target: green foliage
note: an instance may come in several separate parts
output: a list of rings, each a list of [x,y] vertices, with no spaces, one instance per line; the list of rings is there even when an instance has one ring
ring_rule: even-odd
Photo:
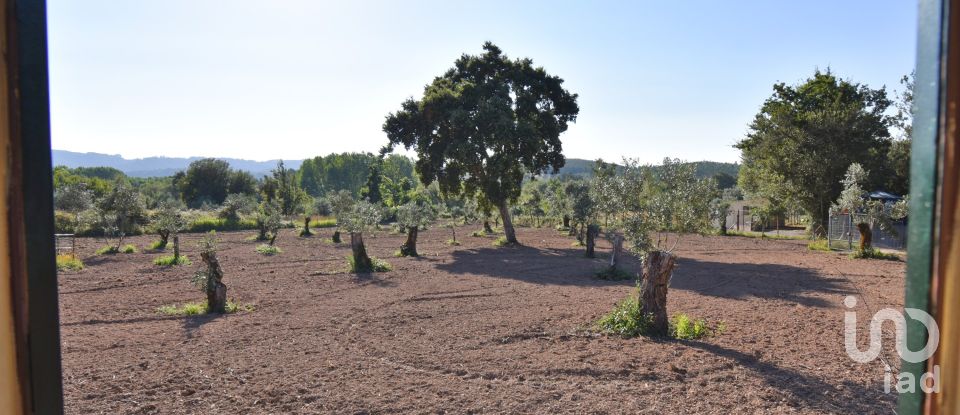
[[[184,172],[179,172],[174,177],[174,185],[179,189],[182,200],[189,206],[194,208],[199,207],[205,202],[219,205],[224,201],[228,193],[231,178],[233,173],[227,161],[211,158],[193,161]]]
[[[711,328],[705,319],[694,319],[682,313],[675,316],[669,323],[669,331],[672,337],[681,340],[694,340],[709,336],[713,336],[721,334],[725,329],[725,324],[720,321],[715,327]]]
[[[137,247],[131,244],[127,244],[122,247],[119,252],[122,253],[127,254],[136,253],[137,251]]]
[[[651,316],[642,315],[642,304],[637,296],[629,296],[616,304],[611,312],[603,316],[595,323],[595,327],[599,332],[611,335],[617,335],[625,337],[634,337],[646,335],[652,322]],[[694,319],[682,312],[669,321],[669,335],[673,338],[683,340],[693,340],[705,337],[719,335],[727,328],[723,322],[719,322],[712,328],[705,319]]]
[[[55,190],[54,195],[54,203],[55,209],[73,213],[78,213],[93,206],[93,192],[88,189],[88,185],[84,181],[65,185]]]
[[[446,241],[447,245],[452,246],[460,246],[461,244],[460,242],[453,239],[450,239]]]
[[[766,198],[778,204],[786,204],[787,199],[795,199],[811,217],[811,228],[816,229],[826,221],[830,202],[838,197],[842,189],[836,178],[841,177],[850,164],[857,161],[870,163],[866,168],[871,169],[879,167],[889,147],[890,135],[887,128],[891,121],[886,112],[891,103],[884,89],[875,90],[837,77],[830,72],[817,72],[802,85],[790,86],[783,83],[774,84],[774,94],[768,98],[755,118],[746,137],[735,146],[742,151],[743,165],[740,172],[739,186],[750,194]]]
[[[159,240],[157,240],[152,242],[148,245],[148,249],[153,250],[163,250],[165,249],[167,244],[163,242],[165,241]]]
[[[850,254],[850,258],[855,259],[874,259],[889,260],[898,261],[901,259],[898,255],[890,253],[886,253],[872,247],[867,249],[857,249]]]
[[[208,304],[205,302],[187,303],[182,305],[167,305],[159,307],[157,310],[160,314],[176,316],[189,316],[206,314],[208,311]],[[234,313],[239,311],[250,312],[254,311],[254,307],[251,305],[244,305],[228,300],[225,309],[226,313]]]
[[[116,235],[121,236],[133,233],[134,227],[140,223],[145,222],[146,214],[145,207],[139,194],[133,187],[123,181],[117,181],[112,189],[97,203],[101,221],[100,227],[104,230],[104,235]]]
[[[349,212],[345,213],[345,220],[339,224],[346,230],[351,233],[361,233],[371,228],[380,221],[382,213],[379,207],[365,200],[361,200],[353,204]]]
[[[256,221],[258,232],[258,240],[262,241],[269,240],[272,246],[278,234],[278,231],[283,225],[281,213],[277,204],[264,201],[260,206],[256,215]]]
[[[597,330],[606,334],[617,335],[625,337],[634,337],[642,335],[646,333],[652,321],[651,317],[642,315],[642,305],[636,296],[629,296],[616,304],[611,312],[605,315],[598,320],[595,325]]]
[[[373,266],[373,270],[358,270],[353,255],[347,256],[349,267],[349,272],[353,273],[376,272],[387,272],[392,270],[392,266],[387,262],[382,260],[375,257],[370,257]]]
[[[409,228],[416,227],[423,229],[436,219],[436,212],[433,207],[422,201],[411,201],[398,207],[396,211],[397,223],[403,227]]]
[[[609,183],[603,186],[602,192],[612,194],[603,198],[612,198],[615,206],[620,206],[624,219],[621,226],[632,251],[639,255],[643,255],[653,250],[663,250],[668,249],[665,238],[660,237],[660,233],[703,233],[710,229],[710,205],[717,195],[716,186],[712,179],[697,179],[693,165],[676,160],[666,159],[655,173],[649,166],[642,166],[635,160],[624,160],[623,173],[609,179]],[[656,241],[651,238],[652,232],[658,235]]]
[[[424,184],[438,182],[440,191],[446,195],[474,195],[505,211],[508,201],[516,200],[520,194],[522,180],[525,174],[539,175],[550,171],[555,173],[565,162],[559,136],[578,115],[577,96],[562,88],[563,80],[534,66],[530,59],[509,60],[498,47],[488,42],[483,47],[484,53],[478,56],[464,55],[456,61],[455,66],[426,86],[421,100],[409,99],[402,104],[399,111],[389,114],[382,128],[390,140],[384,151],[388,152],[400,145],[417,152],[416,170]]]
[[[332,218],[317,218],[319,219],[314,219],[310,221],[310,228],[330,228],[336,226],[336,219]]]
[[[297,177],[299,186],[310,195],[316,197],[342,190],[348,192],[354,198],[359,197],[367,182],[370,171],[370,166],[378,162],[379,157],[369,153],[341,153],[304,160],[298,172]],[[413,172],[413,162],[407,157],[400,155],[389,155],[383,159],[381,170],[383,183],[380,190],[386,200],[389,193],[393,197],[393,187],[388,192],[384,192],[385,186],[400,185],[405,178],[411,184],[416,182]],[[317,212],[322,215],[327,214]]]
[[[257,205],[256,200],[252,195],[248,195],[235,193],[227,195],[218,214],[218,217],[230,221],[240,221],[242,215],[246,215],[251,214]]]
[[[501,247],[509,245],[511,245],[505,236],[500,236],[492,242],[492,245],[497,247]]]
[[[205,233],[211,231],[227,231],[250,230],[258,229],[258,223],[253,219],[247,219],[238,221],[234,221],[208,216],[203,216],[195,219],[188,224],[184,231],[192,233]]]
[[[270,256],[275,255],[282,252],[281,248],[271,245],[266,244],[262,244],[255,248],[256,252],[266,256]]]
[[[109,255],[116,254],[120,252],[119,248],[113,245],[105,245],[107,246],[103,246],[95,251],[96,255]]]
[[[273,177],[276,184],[276,200],[281,214],[286,215],[290,215],[301,212],[309,195],[302,189],[296,181],[295,172],[285,168],[282,160],[278,162],[277,168],[272,171]],[[267,198],[268,202],[273,199]]]
[[[154,260],[154,264],[160,266],[170,266],[191,265],[192,263],[186,255],[182,255],[178,258],[176,258],[172,255],[158,257]]]
[[[56,256],[56,263],[58,271],[62,271],[66,270],[77,271],[82,270],[84,266],[83,262],[73,254],[61,254]]]

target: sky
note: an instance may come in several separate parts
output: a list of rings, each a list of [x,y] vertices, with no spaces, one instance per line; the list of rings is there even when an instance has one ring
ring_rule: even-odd
[[[567,90],[579,94],[580,113],[576,122],[561,138],[567,158],[621,160],[624,156],[652,163],[669,156],[686,160],[738,161],[741,155],[731,146],[742,138],[775,82],[800,83],[820,68],[875,88],[886,86],[889,92],[900,90],[899,79],[914,68],[918,3],[906,0],[704,1],[325,1],[176,0],[154,1],[48,0],[52,141],[53,149],[119,154],[127,158],[155,156],[214,156],[257,160],[306,158],[337,152],[377,152],[387,141],[381,129],[385,116],[398,109],[405,98],[422,96],[423,86],[448,69],[461,54],[479,54],[484,41],[494,41],[509,57],[528,57],[551,74],[564,78]]]

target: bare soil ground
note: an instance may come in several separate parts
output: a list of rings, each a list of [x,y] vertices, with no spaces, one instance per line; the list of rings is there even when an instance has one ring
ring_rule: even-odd
[[[669,311],[726,322],[726,333],[698,341],[600,336],[585,330],[619,300],[634,292],[634,281],[601,281],[592,275],[603,266],[609,245],[600,243],[600,259],[586,259],[570,238],[549,229],[518,229],[523,248],[494,248],[491,238],[469,237],[475,226],[457,230],[462,246],[448,247],[449,229],[436,228],[420,233],[420,258],[392,258],[404,237],[384,234],[365,237],[370,253],[393,264],[393,272],[357,276],[345,271],[349,245],[331,245],[329,228],[312,238],[299,238],[289,229],[277,241],[283,252],[270,258],[256,254],[250,232],[222,233],[221,256],[229,297],[256,310],[221,316],[164,316],[156,308],[205,298],[189,281],[200,264],[194,248],[199,235],[184,235],[184,250],[195,265],[169,268],[152,265],[157,252],[92,256],[100,241],[88,238],[78,242],[87,269],[59,276],[65,398],[68,413],[587,413],[890,413],[897,397],[883,392],[883,363],[856,364],[844,353],[843,300],[849,294],[862,295],[858,308],[861,338],[872,311],[885,307],[902,308],[903,262],[848,259],[840,254],[808,251],[803,241],[764,241],[740,237],[685,237],[678,250],[680,258],[669,293]],[[130,241],[144,248],[152,238],[143,236]],[[883,352],[895,364],[891,338]]]

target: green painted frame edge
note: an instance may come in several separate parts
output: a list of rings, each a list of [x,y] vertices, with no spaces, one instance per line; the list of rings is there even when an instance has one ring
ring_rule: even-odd
[[[904,307],[930,311],[930,297],[935,231],[935,211],[938,181],[938,144],[943,112],[942,103],[945,97],[945,62],[948,7],[949,0],[920,0],[919,4],[913,140],[911,150],[910,197],[908,233],[908,255]],[[917,386],[914,393],[900,394],[898,399],[899,415],[922,414],[925,395]],[[907,318],[907,342],[908,350],[921,350],[927,342],[927,331],[921,322]],[[902,360],[901,373],[911,373],[917,381],[926,370],[926,362],[912,363]]]
[[[14,0],[13,15],[16,20],[15,34],[20,111],[20,140],[22,159],[22,179],[26,255],[28,302],[28,341],[31,402],[25,403],[25,412],[39,414],[60,414],[64,413],[57,273],[55,259],[51,141],[49,94],[46,4],[44,0]]]

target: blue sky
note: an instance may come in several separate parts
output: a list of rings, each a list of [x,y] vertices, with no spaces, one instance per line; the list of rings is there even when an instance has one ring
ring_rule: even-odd
[[[421,95],[423,86],[445,70],[463,53],[479,54],[483,42],[490,39],[512,57],[530,57],[550,73],[565,78],[567,89],[578,94],[581,110],[578,122],[562,136],[566,157],[618,159],[627,156],[654,163],[667,156],[690,160],[738,161],[740,153],[730,146],[743,136],[774,82],[796,83],[828,65],[836,74],[876,87],[899,90],[899,78],[912,70],[915,60],[917,2],[902,0],[848,1],[580,1],[336,1],[95,1],[48,0],[53,148],[119,154],[128,158],[159,155],[234,157],[261,160],[277,158],[296,159],[346,151],[376,151],[386,142],[381,127],[384,117],[408,97]]]

